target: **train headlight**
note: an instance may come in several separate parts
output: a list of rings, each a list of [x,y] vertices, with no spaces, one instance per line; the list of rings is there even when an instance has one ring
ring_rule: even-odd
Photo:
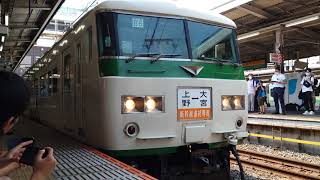
[[[143,112],[144,110],[143,101],[144,103],[144,99],[145,98],[141,97],[126,96],[122,97],[122,112],[124,113],[128,113]]]
[[[151,98],[147,100],[145,106],[146,104],[146,108],[147,112],[152,111],[154,111],[156,107],[156,102]]]
[[[225,97],[222,97],[222,110],[231,110],[232,108],[230,102],[230,100],[227,96],[223,96]]]
[[[131,99],[129,99],[125,101],[125,107],[128,112],[130,112],[134,110],[135,108],[135,102]]]
[[[148,112],[156,112],[163,111],[163,99],[162,97],[150,96],[146,96],[145,99],[145,111]]]
[[[231,110],[244,110],[245,108],[245,103],[244,96],[240,95],[235,95],[237,96],[223,96],[221,97],[221,101],[222,111]]]
[[[133,96],[122,96],[122,113],[128,113],[155,112],[163,112],[164,108],[164,97],[162,96],[139,96],[141,97]]]

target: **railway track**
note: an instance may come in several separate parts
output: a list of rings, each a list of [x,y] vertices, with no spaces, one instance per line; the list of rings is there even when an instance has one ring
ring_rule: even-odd
[[[256,152],[238,149],[241,161],[244,167],[248,166],[274,173],[283,175],[291,178],[292,179],[315,179],[320,180],[320,165],[316,165],[300,161],[290,159],[281,157],[276,157]],[[230,155],[230,159],[231,163],[236,163],[235,157],[231,156]]]

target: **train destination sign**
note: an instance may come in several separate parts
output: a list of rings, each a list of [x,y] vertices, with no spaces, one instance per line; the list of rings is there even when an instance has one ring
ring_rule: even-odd
[[[179,88],[178,90],[178,94],[177,119],[180,120],[186,121],[193,120],[210,120],[211,118],[211,88]]]

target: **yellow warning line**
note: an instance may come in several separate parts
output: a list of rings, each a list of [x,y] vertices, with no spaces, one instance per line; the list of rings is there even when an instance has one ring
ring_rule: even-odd
[[[249,136],[264,138],[276,140],[281,141],[294,142],[292,143],[306,144],[311,145],[320,146],[320,142],[310,141],[295,139],[291,138],[287,138],[279,137],[268,135],[261,134],[249,133]]]

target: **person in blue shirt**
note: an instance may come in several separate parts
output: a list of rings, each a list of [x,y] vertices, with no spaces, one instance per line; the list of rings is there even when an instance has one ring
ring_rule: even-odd
[[[266,92],[265,88],[262,84],[261,81],[260,81],[257,86],[257,96],[259,108],[260,111],[259,114],[265,114],[265,108],[266,96]]]

